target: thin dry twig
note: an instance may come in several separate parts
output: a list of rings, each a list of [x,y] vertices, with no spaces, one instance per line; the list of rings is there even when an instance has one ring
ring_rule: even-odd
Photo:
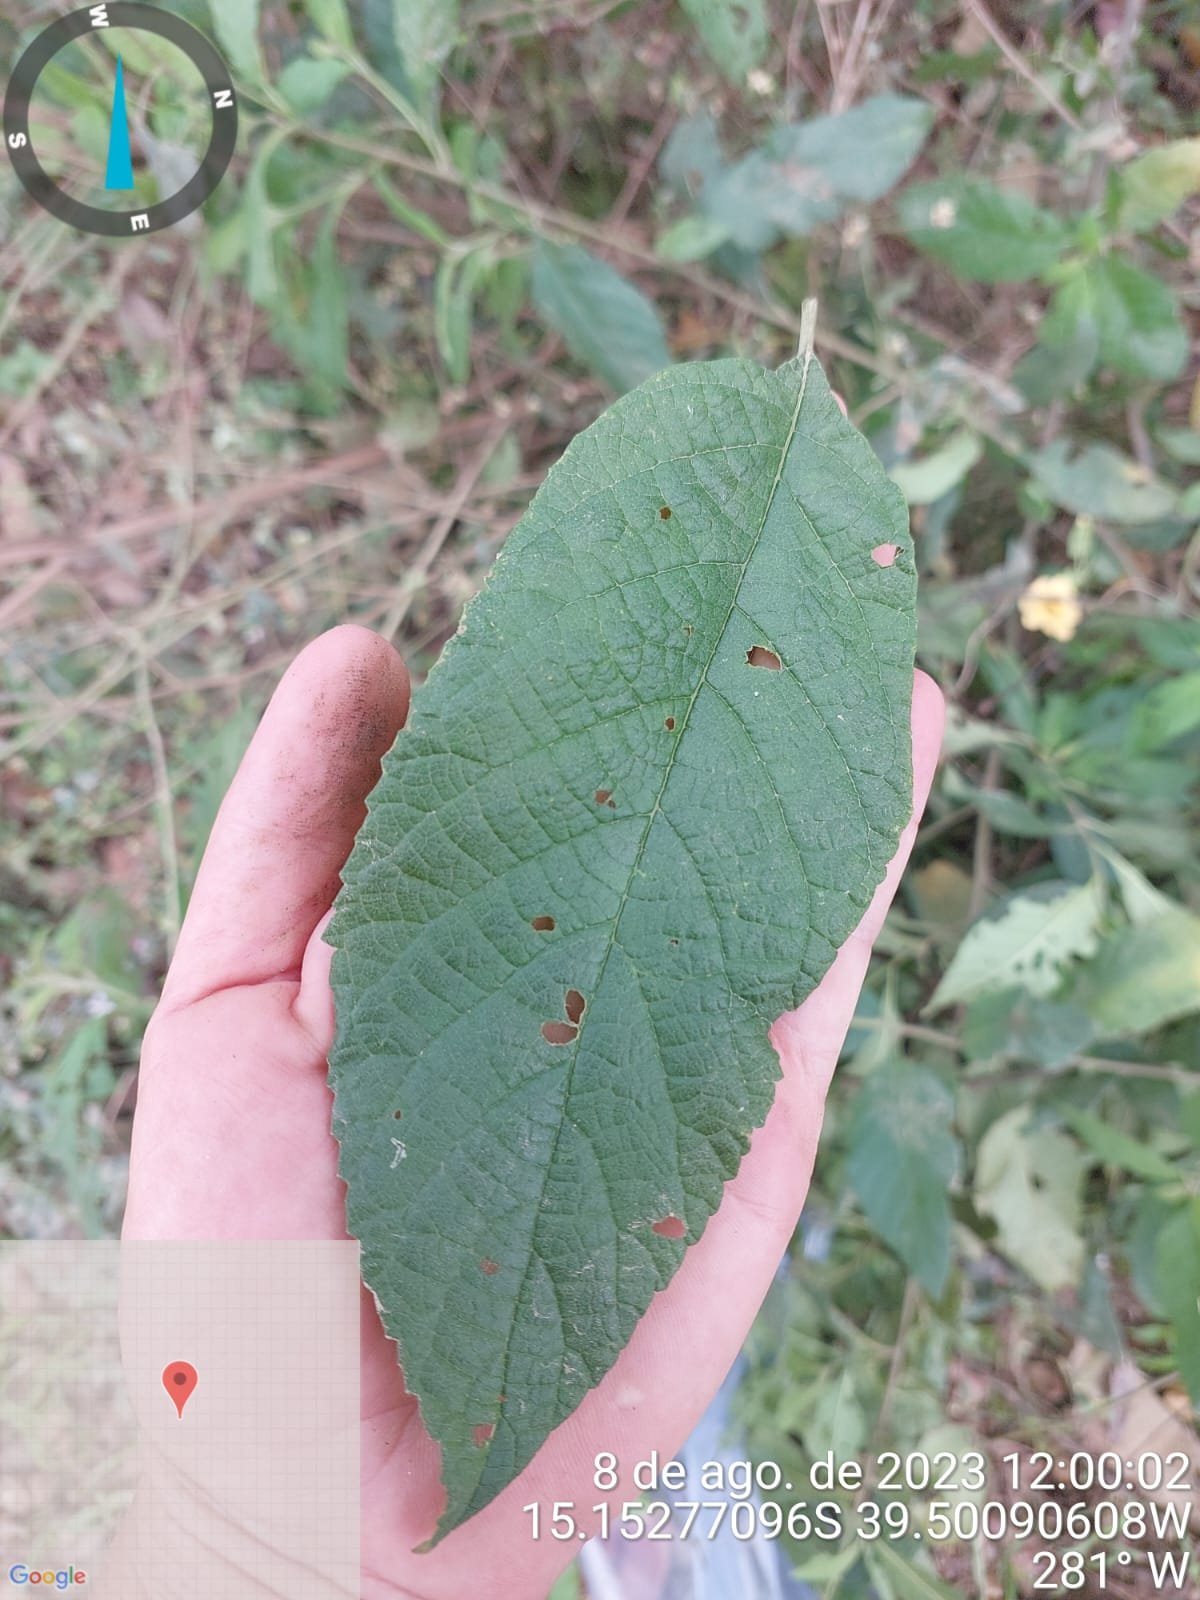
[[[509,418],[505,417],[498,421],[474,455],[463,467],[454,486],[418,555],[405,573],[389,610],[379,630],[385,639],[392,640],[405,617],[417,593],[426,580],[432,565],[450,532],[458,520],[471,496],[485,467],[512,423]]]

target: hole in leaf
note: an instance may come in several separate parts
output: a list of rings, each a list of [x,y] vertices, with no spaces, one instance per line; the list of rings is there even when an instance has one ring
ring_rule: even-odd
[[[481,1423],[473,1426],[472,1431],[472,1442],[477,1447],[481,1447],[487,1444],[495,1433],[495,1423]]]
[[[531,922],[531,927],[536,931],[554,931],[556,924],[554,917],[549,915],[540,915],[533,918]]]
[[[664,726],[669,731],[674,730],[676,724],[674,717],[668,716],[665,720]]]
[[[572,1042],[578,1033],[578,1026],[555,1020],[543,1023],[541,1030],[544,1040],[553,1045],[560,1045]]]
[[[690,637],[694,631],[693,625],[689,624],[685,624],[683,630],[686,636]]]
[[[481,1269],[485,1275],[494,1276],[499,1270],[499,1264],[489,1258],[485,1258],[480,1263]]]
[[[585,1009],[586,1002],[579,991],[572,989],[567,992],[565,999],[565,1011],[569,1022],[576,1025],[580,1022]]]
[[[884,568],[892,566],[899,552],[899,546],[891,543],[883,543],[873,548],[871,552],[872,558],[879,567]]]
[[[777,671],[781,669],[781,661],[777,654],[763,646],[755,645],[746,652],[746,662],[753,667],[759,667]]]
[[[596,804],[600,805],[608,803],[611,799],[612,791],[604,789],[599,789],[595,792],[594,799]]]
[[[663,520],[669,520],[672,515],[671,507],[663,505],[659,511],[659,517]]]
[[[680,941],[675,937],[672,937],[668,939],[671,946],[678,946]]]
[[[676,1239],[682,1238],[686,1232],[686,1226],[682,1218],[670,1215],[652,1224],[652,1231],[661,1237]]]

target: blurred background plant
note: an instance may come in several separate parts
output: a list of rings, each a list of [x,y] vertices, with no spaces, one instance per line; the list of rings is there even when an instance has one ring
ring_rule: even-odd
[[[817,353],[911,507],[922,577],[919,658],[951,702],[944,759],[907,878],[878,949],[834,1091],[802,1234],[752,1338],[737,1407],[751,1452],[802,1476],[812,1459],[904,1452],[1181,1451],[1200,1470],[1193,1411],[1200,1399],[1200,860],[1196,845],[1200,732],[1200,387],[1194,337],[1200,305],[1200,22],[1187,0],[917,0],[461,0],[179,0],[172,8],[216,38],[240,85],[240,151],[205,213],[161,235],[115,243],[73,233],[32,206],[9,173],[0,199],[0,1231],[13,1237],[107,1235],[118,1228],[138,1048],[218,803],[275,680],[301,643],[348,618],[393,638],[420,680],[552,461],[613,396],[669,362],[736,354],[773,366],[794,352],[802,298],[820,297]],[[1028,1543],[969,1537],[952,1544],[784,1541],[798,1572],[838,1595],[1027,1594],[1036,1576]],[[59,57],[38,86],[39,149],[59,180],[86,187],[103,168],[112,64],[92,39]],[[177,188],[195,117],[183,58],[153,44],[125,59],[141,194]],[[16,4],[0,26],[8,61],[59,8]],[[1152,1527],[1121,1577],[1124,1594],[1154,1593]]]

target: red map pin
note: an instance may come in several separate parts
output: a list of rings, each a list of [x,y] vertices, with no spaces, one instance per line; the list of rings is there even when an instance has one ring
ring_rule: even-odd
[[[163,1371],[162,1382],[175,1405],[181,1420],[184,1406],[197,1384],[197,1373],[192,1365],[183,1361],[176,1361],[169,1364]]]

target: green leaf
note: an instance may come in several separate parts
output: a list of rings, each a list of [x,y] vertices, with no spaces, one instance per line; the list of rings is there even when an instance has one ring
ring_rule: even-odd
[[[1036,996],[1048,996],[1058,987],[1067,963],[1096,950],[1097,926],[1104,904],[1102,882],[1097,877],[1080,886],[1057,880],[1008,897],[997,911],[972,924],[924,1011],[935,1011],[963,1000],[1016,985]]]
[[[571,353],[618,392],[624,392],[670,364],[671,358],[658,314],[649,300],[613,268],[578,246],[560,246],[539,239],[535,252],[531,288],[534,303],[546,322],[563,336]]]
[[[902,225],[912,244],[964,277],[985,282],[1016,282],[1038,277],[1060,258],[1071,242],[1072,232],[1063,222],[1019,193],[1002,191],[986,183],[952,177],[909,187],[897,200]]]
[[[948,1190],[958,1168],[958,1143],[952,1130],[953,1098],[937,1074],[915,1063],[899,1060],[881,1067],[865,1080],[855,1100],[849,1130],[848,1174],[871,1225],[933,1297],[941,1298],[951,1261],[951,1224]]]
[[[345,0],[305,0],[306,10],[315,27],[323,37],[339,45],[353,47],[354,39]]]
[[[909,1560],[883,1539],[866,1545],[867,1561],[873,1577],[897,1600],[961,1600],[962,1591],[945,1583],[935,1574]]]
[[[1073,1002],[1036,998],[1018,987],[985,992],[969,1003],[962,1030],[962,1042],[972,1061],[986,1061],[998,1056],[1032,1062],[1052,1070],[1063,1067],[1077,1053],[1083,1051],[1096,1035],[1093,1024],[1086,1012]]]
[[[1191,195],[1200,190],[1200,136],[1170,142],[1145,152],[1115,173],[1118,196],[1116,222],[1118,229],[1137,232],[1146,231],[1167,218]]]
[[[448,249],[452,242],[450,238],[435,220],[410,202],[384,174],[376,173],[373,177],[374,186],[387,207],[396,218],[428,240],[443,249]]]
[[[1131,728],[1134,747],[1140,752],[1154,752],[1194,732],[1200,725],[1200,669],[1167,680],[1148,690],[1134,711]]]
[[[393,11],[397,0],[359,0],[355,13],[355,23],[364,41],[366,60],[386,81],[405,95],[411,95],[412,89],[405,67],[396,43]]]
[[[256,304],[265,307],[274,307],[280,294],[278,274],[275,258],[275,231],[278,226],[280,213],[268,198],[267,167],[282,138],[282,133],[269,134],[258,146],[246,177],[239,213],[244,220],[244,236],[247,259],[246,280],[247,293]]]
[[[921,459],[901,462],[892,467],[889,475],[901,490],[909,506],[931,504],[964,479],[983,453],[983,447],[978,435],[967,429],[961,429],[939,448]]]
[[[578,1564],[573,1564],[557,1580],[549,1595],[547,1600],[585,1600]]]
[[[430,116],[437,102],[441,67],[457,39],[459,20],[459,0],[393,0],[393,34],[403,65],[408,88],[413,100],[423,115]]]
[[[1073,1143],[1050,1127],[1028,1129],[1029,1110],[1021,1105],[993,1123],[980,1143],[977,1155],[974,1194],[976,1207],[995,1221],[1002,1249],[1042,1287],[1050,1291],[1077,1285],[1083,1263],[1085,1246],[1078,1230],[1082,1215],[1081,1192],[1086,1163]]]
[[[494,251],[490,242],[462,257],[448,254],[441,261],[435,282],[434,311],[435,340],[451,380],[460,384],[466,381],[470,371],[470,341],[475,294],[480,281],[494,264]]]
[[[1123,524],[1148,522],[1169,515],[1176,505],[1176,492],[1132,459],[1104,444],[1087,443],[1072,457],[1070,441],[1060,438],[1026,458],[1027,467],[1053,502],[1072,511]]]
[[[738,359],[671,367],[619,401],[563,453],[422,687],[372,794],[328,932],[338,1027],[330,1064],[350,1231],[362,1241],[363,1270],[440,1454],[448,1499],[438,1538],[493,1499],[611,1367],[645,1310],[703,1231],[772,1101],[780,1067],[767,1028],[811,992],[868,906],[912,809],[910,711],[915,631],[915,569],[904,504],[864,439],[840,414],[817,360],[805,353],[774,373]],[[896,562],[880,568],[870,552],[882,540],[899,545]]]
[[[1187,363],[1189,341],[1174,292],[1164,283],[1114,253],[1090,263],[1083,278],[1097,332],[1100,361],[1123,373],[1167,380],[1177,377]]]
[[[1083,381],[1099,361],[1130,375],[1169,379],[1178,375],[1187,359],[1188,338],[1175,296],[1168,286],[1115,254],[1088,261],[1060,285],[1040,331],[1040,348],[1050,360],[1061,364],[1065,372],[1058,391]]]
[[[251,85],[259,85],[265,80],[264,66],[258,39],[260,0],[209,0],[209,7],[218,43],[235,77]]]
[[[338,60],[298,57],[288,64],[279,75],[277,86],[281,94],[298,113],[304,115],[320,108],[330,97],[350,70],[347,64]]]
[[[309,258],[292,249],[283,257],[288,289],[271,305],[273,334],[303,374],[307,396],[316,410],[327,414],[337,405],[346,380],[348,349],[348,309],[345,276],[337,249],[337,228],[342,206],[334,205],[325,212]]]
[[[659,161],[660,172],[666,184],[681,196],[695,198],[707,184],[725,168],[726,163],[715,120],[709,112],[701,112],[677,122],[668,138]]]
[[[666,229],[658,238],[656,250],[662,260],[686,262],[702,259],[730,238],[729,228],[723,223],[708,217],[698,215],[683,218]]]
[[[1172,457],[1188,465],[1200,466],[1200,431],[1192,427],[1163,428],[1158,429],[1157,440]]]
[[[1181,1375],[1194,1402],[1200,1403],[1200,1200],[1192,1199],[1161,1227],[1155,1252],[1154,1281],[1157,1297],[1171,1323],[1172,1353]]]
[[[769,39],[765,0],[680,0],[680,4],[696,28],[716,66],[731,83],[742,85],[748,73],[762,62]]]
[[[1181,1174],[1174,1164],[1152,1147],[1112,1127],[1093,1114],[1082,1109],[1067,1112],[1067,1123],[1105,1164],[1116,1166],[1150,1182],[1178,1183]]]
[[[702,191],[702,208],[707,215],[726,225],[732,239],[746,250],[763,250],[781,235],[804,236],[818,224],[839,217],[850,204],[871,202],[885,193],[903,176],[923,145],[933,119],[932,107],[917,99],[887,94],[871,98],[850,110],[775,129],[762,148],[714,176]]]
[[[1159,918],[1118,930],[1104,941],[1082,976],[1084,987],[1077,997],[1099,1028],[1109,1035],[1146,1033],[1170,1021],[1200,1011],[1200,919],[1182,907],[1174,907]]]

